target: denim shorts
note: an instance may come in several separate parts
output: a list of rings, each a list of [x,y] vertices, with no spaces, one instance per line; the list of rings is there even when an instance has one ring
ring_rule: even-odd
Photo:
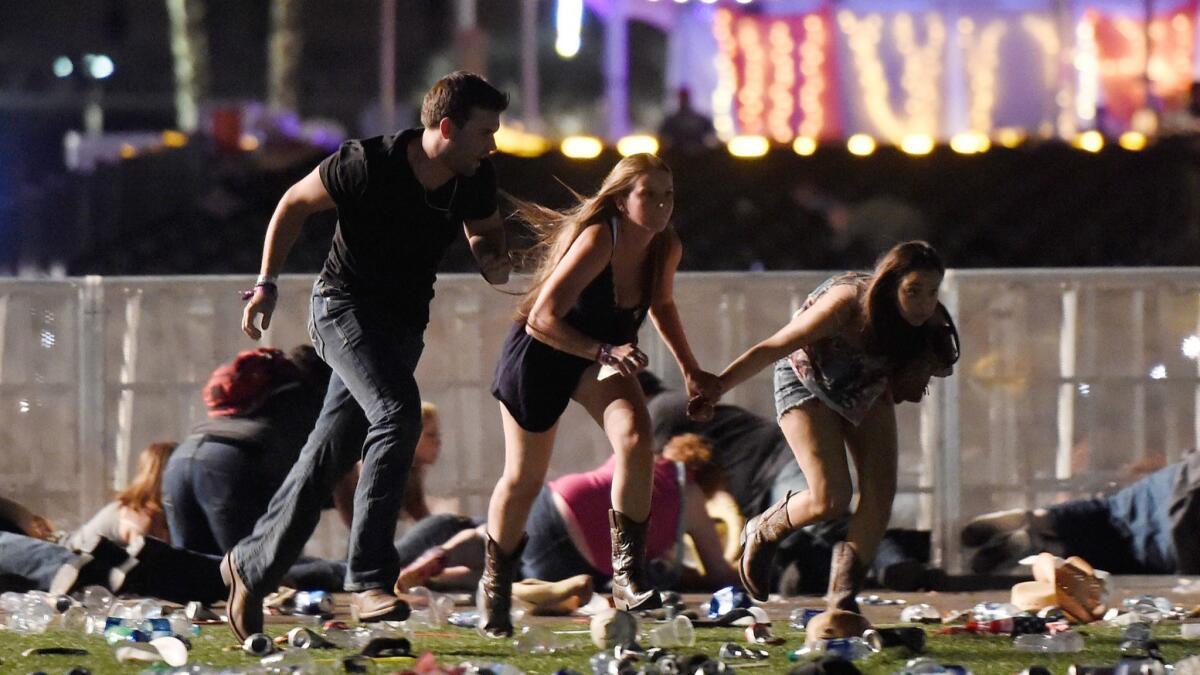
[[[817,398],[798,378],[787,357],[776,361],[774,372],[774,397],[778,421],[787,412],[809,401]]]

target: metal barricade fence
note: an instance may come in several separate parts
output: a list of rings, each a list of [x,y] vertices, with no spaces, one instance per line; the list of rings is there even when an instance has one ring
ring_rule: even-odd
[[[1002,508],[1031,507],[1096,493],[1133,480],[1137,468],[1175,460],[1200,438],[1200,269],[951,270],[941,296],[958,322],[964,353],[953,377],[936,381],[925,402],[899,406],[899,486],[892,526],[933,530],[935,559],[955,571],[963,569],[956,532],[971,515]],[[134,475],[138,451],[154,440],[179,440],[205,413],[198,391],[215,366],[254,344],[240,332],[241,302],[238,295],[249,277],[78,278],[52,281],[0,280],[0,478],[0,492],[71,528],[83,522]],[[495,362],[515,305],[514,297],[496,293],[474,275],[444,275],[439,281],[418,378],[423,398],[439,405],[444,450],[427,478],[427,492],[461,513],[482,515],[503,463],[503,440],[497,404],[489,393]],[[676,281],[676,301],[694,352],[705,367],[717,371],[749,346],[781,326],[826,273],[687,273]],[[550,476],[593,467],[611,452],[598,428],[576,405],[562,419]],[[306,315],[310,276],[285,276],[276,316],[262,343],[285,348],[307,342]],[[770,369],[728,394],[725,401],[774,417]],[[680,377],[669,353],[647,321],[642,337],[654,371],[670,386],[680,387]],[[345,529],[326,522],[309,551],[330,556],[344,547]]]

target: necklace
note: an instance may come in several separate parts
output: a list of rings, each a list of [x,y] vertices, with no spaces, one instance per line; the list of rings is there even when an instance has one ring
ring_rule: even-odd
[[[458,183],[458,176],[454,176],[451,195],[444,209],[431,203],[429,199],[429,190],[422,185],[422,192],[426,206],[430,209],[436,211],[443,213],[447,219],[451,218],[451,211],[457,191]]]

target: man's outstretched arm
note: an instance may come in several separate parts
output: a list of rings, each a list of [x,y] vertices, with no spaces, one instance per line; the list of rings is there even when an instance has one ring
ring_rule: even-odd
[[[261,315],[261,329],[268,328],[275,307],[277,292],[274,282],[284,266],[287,257],[299,235],[304,223],[311,214],[335,207],[335,202],[320,179],[319,169],[315,169],[288,189],[277,205],[267,230],[259,278],[252,296],[244,310],[242,328],[247,335],[256,340],[262,336],[260,328],[255,325],[255,315]]]
[[[490,284],[499,285],[506,284],[512,267],[508,254],[503,220],[498,210],[483,220],[471,220],[464,223],[465,232],[472,252],[484,277]]]

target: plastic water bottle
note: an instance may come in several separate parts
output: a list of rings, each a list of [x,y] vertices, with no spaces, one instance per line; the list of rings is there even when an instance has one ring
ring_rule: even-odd
[[[1026,634],[1018,635],[1014,640],[1014,647],[1017,651],[1044,653],[1074,653],[1084,650],[1084,639],[1079,633],[1070,630],[1051,634]]]
[[[611,651],[607,650],[596,653],[589,660],[589,665],[593,675],[612,675],[618,672],[618,662]]]
[[[941,623],[941,614],[937,609],[928,604],[921,603],[906,607],[900,614],[900,621],[906,623]]]
[[[60,615],[60,619],[61,625],[64,630],[71,632],[85,632],[87,625],[87,610],[81,606],[75,606],[68,609]]]
[[[1022,610],[1016,606],[1010,603],[990,602],[984,602],[978,604],[973,608],[972,612],[976,620],[982,622],[1010,618],[1022,614]]]
[[[1144,622],[1155,623],[1174,613],[1174,608],[1171,602],[1164,597],[1145,595],[1141,595],[1123,600],[1123,605],[1129,612],[1137,614]]]
[[[16,632],[24,634],[32,634],[45,632],[46,628],[56,618],[56,612],[39,597],[33,594],[28,594],[20,596],[20,604],[16,606],[16,611],[10,614],[8,620],[8,627]]]
[[[23,605],[25,600],[24,594],[9,591],[0,594],[0,608],[10,614],[18,612]]]
[[[554,654],[559,648],[558,636],[554,632],[543,626],[527,626],[522,629],[521,633],[514,642],[515,651],[520,654],[527,655]]]
[[[83,602],[84,606],[90,610],[101,611],[108,611],[114,600],[114,596],[106,587],[92,585],[84,588]]]
[[[448,623],[457,627],[473,629],[479,624],[479,619],[480,615],[478,610],[465,610],[450,614],[447,619]]]
[[[463,664],[463,671],[464,675],[477,675],[482,672],[487,671],[495,675],[524,675],[523,671],[516,667],[510,664],[500,663],[488,663],[474,664],[469,662]]]
[[[1113,670],[1113,675],[1165,675],[1166,669],[1163,663],[1155,659],[1121,659],[1116,665]]]
[[[177,635],[188,637],[199,635],[199,627],[193,624],[189,618],[185,610],[176,609],[167,618],[170,624],[172,632]]]
[[[139,619],[149,619],[162,617],[162,611],[163,609],[161,604],[152,600],[142,600],[135,602],[132,608],[132,618]]]
[[[794,630],[805,630],[808,622],[814,617],[824,612],[825,608],[796,608],[790,613],[789,624]]]
[[[876,650],[862,638],[856,637],[817,640],[806,646],[789,653],[788,658],[792,661],[806,660],[828,654],[840,657],[847,660],[857,660],[874,654]]]

